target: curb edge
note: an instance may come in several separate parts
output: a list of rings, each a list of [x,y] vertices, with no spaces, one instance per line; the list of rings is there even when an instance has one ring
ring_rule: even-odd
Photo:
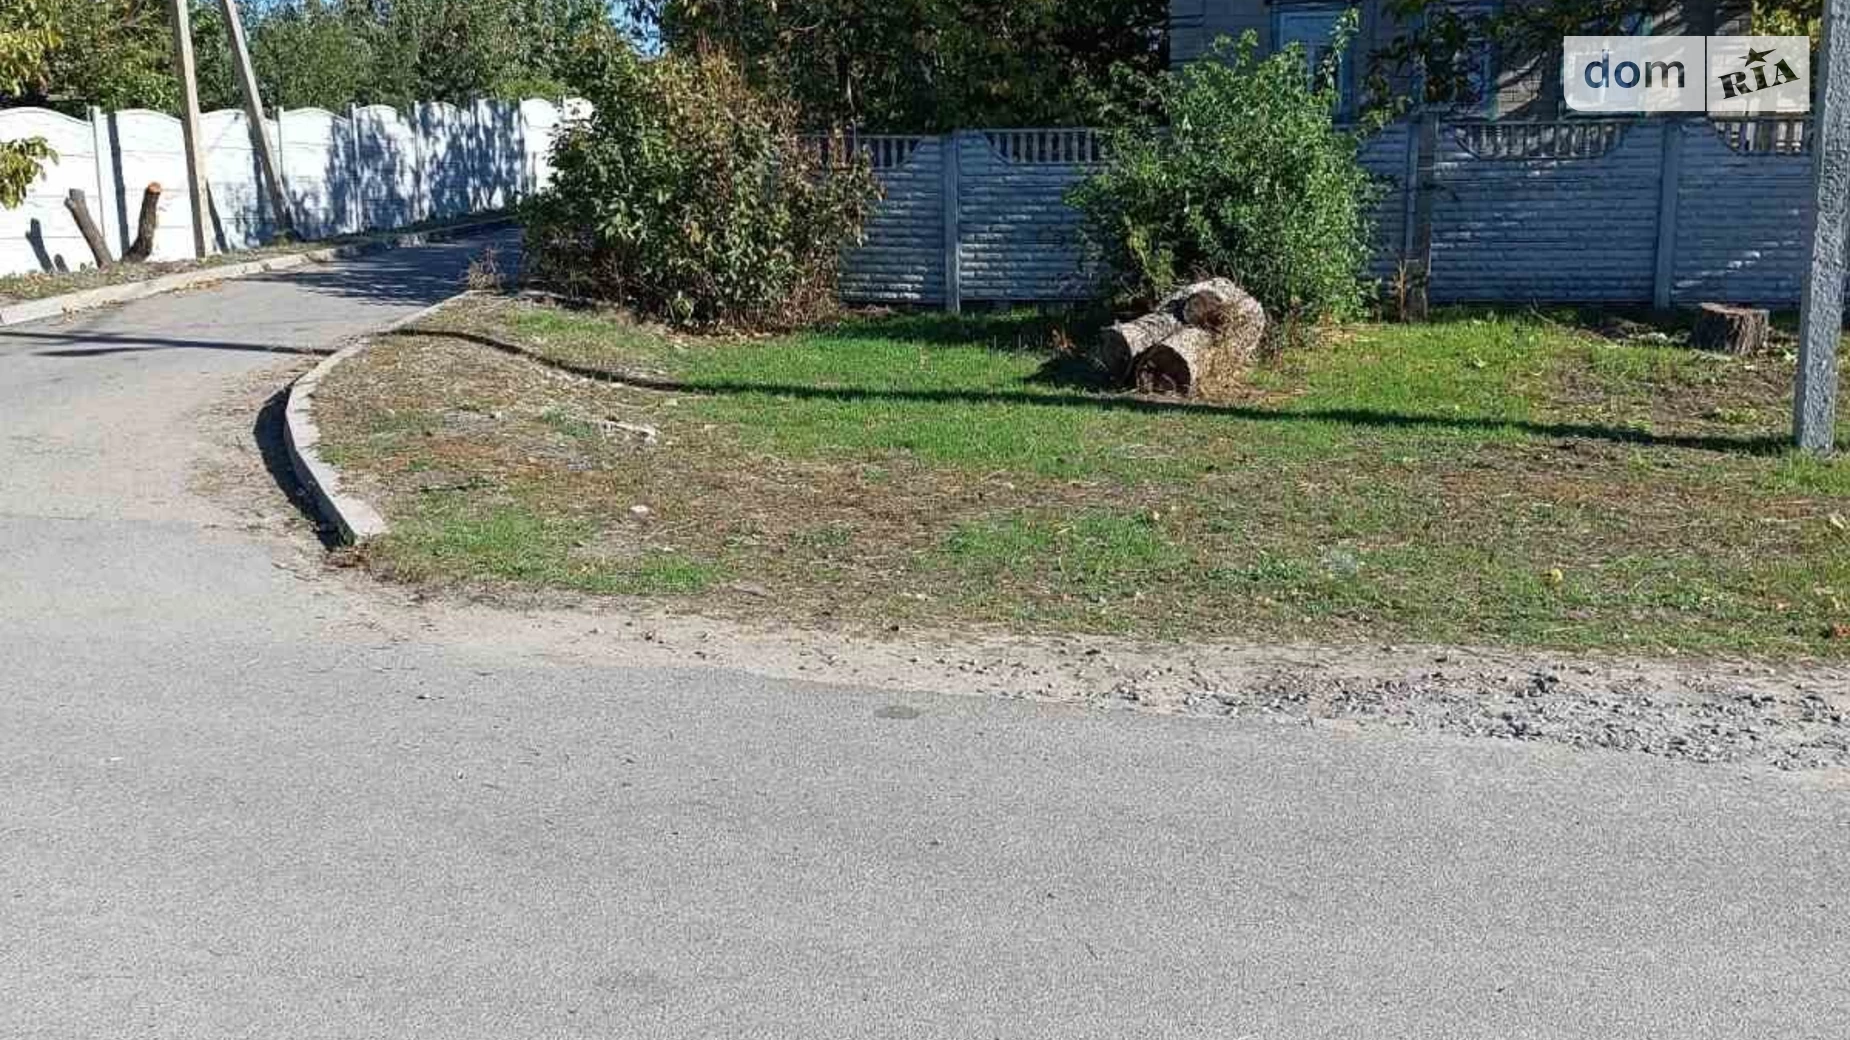
[[[339,349],[292,383],[288,390],[284,413],[284,433],[292,470],[322,518],[331,524],[341,544],[356,545],[388,533],[389,526],[381,514],[366,502],[343,491],[340,473],[320,455],[321,433],[313,415],[314,397],[324,379],[341,364],[368,349],[377,338],[420,321],[456,301],[474,294],[465,291],[395,320]]]

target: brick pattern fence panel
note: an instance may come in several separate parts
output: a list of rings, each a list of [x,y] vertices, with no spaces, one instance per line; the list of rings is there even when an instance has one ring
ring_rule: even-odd
[[[1431,298],[1452,301],[1649,301],[1653,295],[1662,154],[1660,123],[1473,125],[1441,127],[1437,136],[1432,207]]]
[[[858,138],[855,142],[871,161],[885,194],[867,228],[864,244],[850,251],[844,259],[840,285],[843,298],[857,302],[938,305],[945,303],[945,193],[946,145],[942,137],[884,136]]]
[[[962,298],[995,301],[1081,300],[1096,295],[1095,279],[1088,275],[1081,241],[1079,214],[1064,202],[1065,194],[1099,158],[1100,141],[1093,130],[994,130],[956,134],[958,162],[958,268]]]
[[[1806,226],[1811,206],[1811,161],[1801,144],[1789,144],[1783,135],[1757,145],[1754,136],[1729,132],[1741,124],[1718,124],[1701,120],[1681,123],[1673,252],[1671,301],[1679,304],[1724,301],[1796,306],[1808,268]],[[1771,135],[1778,130],[1805,125],[1796,121],[1759,123]]]

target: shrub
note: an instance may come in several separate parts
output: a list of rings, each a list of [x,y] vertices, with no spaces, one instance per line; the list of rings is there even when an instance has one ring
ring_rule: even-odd
[[[719,55],[670,56],[648,61],[619,53],[598,73],[586,95],[595,107],[592,118],[562,135],[554,154],[555,178],[550,188],[531,203],[526,214],[528,263],[536,278],[565,292],[623,303],[645,314],[686,326],[787,327],[815,319],[834,305],[839,255],[856,240],[879,190],[864,158],[830,165],[824,157],[842,152],[801,135],[795,107],[754,90],[731,61]]]
[[[1378,189],[1358,162],[1356,137],[1334,125],[1338,99],[1329,67],[1309,77],[1301,49],[1294,47],[1256,61],[1256,37],[1248,31],[1235,47],[1222,39],[1211,56],[1152,83],[1157,121],[1116,128],[1109,136],[1105,165],[1072,189],[1068,200],[1083,213],[1085,237],[1116,297],[1148,302],[1186,278],[1210,274],[1235,278],[1264,305],[1275,323],[1288,328],[1300,321],[1347,316],[1359,310],[1366,295],[1361,276],[1370,251],[1370,208]]]

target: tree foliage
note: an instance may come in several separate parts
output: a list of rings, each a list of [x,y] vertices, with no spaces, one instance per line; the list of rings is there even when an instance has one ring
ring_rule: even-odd
[[[1419,102],[1434,105],[1475,104],[1492,85],[1482,75],[1481,55],[1494,54],[1502,74],[1529,69],[1544,97],[1557,109],[1562,38],[1573,35],[1629,35],[1647,31],[1657,34],[1713,35],[1748,22],[1769,33],[1802,35],[1816,26],[1821,0],[1546,0],[1540,2],[1473,5],[1436,4],[1425,0],[1384,0],[1383,13],[1399,30],[1376,48],[1368,61],[1371,97],[1377,108]]]
[[[17,94],[42,77],[47,56],[58,44],[59,38],[51,26],[45,4],[40,0],[14,0],[0,15],[0,95]],[[53,156],[42,137],[15,141],[0,142],[0,207],[14,207],[22,201],[26,190],[39,173],[39,163]]]
[[[403,106],[423,99],[465,103],[480,97],[564,96],[590,55],[604,48],[628,46],[617,34],[606,0],[276,0],[239,2],[265,104],[340,110],[350,104],[381,103]],[[33,71],[0,91],[0,105],[33,104],[79,114],[89,105],[177,110],[179,94],[173,71],[172,36],[167,0],[5,0],[3,18],[16,18],[21,10],[37,10],[55,39]],[[217,0],[193,0],[191,13],[202,103],[207,108],[236,107],[242,103],[230,58],[227,32]]]
[[[840,253],[857,238],[878,191],[865,157],[829,164],[819,141],[802,137],[797,107],[753,88],[725,55],[670,56],[646,62],[619,51],[585,90],[596,111],[590,122],[568,131],[555,148],[553,185],[527,207],[527,262],[534,277],[574,295],[610,300],[679,324],[766,327],[798,325],[833,307]]]
[[[1154,73],[1166,67],[1168,0],[744,0],[629,0],[630,18],[659,28],[662,40],[673,51],[723,50],[742,63],[755,83],[785,92],[802,106],[811,125],[919,132],[966,126],[1033,126],[1086,124],[1095,120],[1107,96],[1114,66]]]
[[[1307,76],[1304,51],[1296,45],[1262,59],[1256,55],[1257,39],[1249,30],[1236,45],[1223,39],[1210,60],[1161,77],[1153,88],[1158,110],[1150,121],[1124,127],[1112,134],[1104,166],[1069,192],[1069,201],[1083,213],[1085,235],[1121,299],[1153,300],[1188,278],[1224,275],[1237,281],[1284,324],[1353,314],[1365,300],[1362,273],[1370,251],[1370,206],[1378,190],[1357,159],[1357,140],[1334,125],[1339,103],[1332,65]],[[1353,12],[1339,27],[1339,38],[1353,32]]]

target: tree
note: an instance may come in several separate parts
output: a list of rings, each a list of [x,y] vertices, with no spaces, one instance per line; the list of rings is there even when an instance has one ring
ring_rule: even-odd
[[[573,91],[591,50],[621,45],[606,0],[244,0],[243,14],[258,78],[268,101],[290,107],[316,106],[338,111],[355,102],[405,105],[426,99],[466,103],[481,97],[560,96]],[[174,111],[178,105],[167,0],[0,0],[0,24],[23,25],[30,15],[51,33],[32,74],[0,91],[0,105],[40,105],[80,116],[88,105]],[[204,106],[235,108],[241,103],[217,0],[190,0]]]
[[[60,43],[48,54],[46,76],[36,96],[36,102],[80,116],[89,104],[114,109],[135,107],[176,111],[180,92],[172,70],[173,50],[166,0],[50,0],[48,10]]]
[[[1167,66],[1167,0],[784,0],[630,0],[626,14],[635,22],[656,26],[670,51],[724,50],[744,65],[754,81],[795,97],[813,124],[919,132],[977,125],[1071,125],[1092,122],[1108,98],[1114,67],[1154,74]]]
[[[1307,77],[1304,51],[1298,44],[1260,59],[1255,34],[1249,31],[1237,43],[1222,39],[1209,59],[1159,77],[1153,89],[1159,107],[1151,117],[1113,130],[1103,166],[1071,190],[1067,200],[1083,214],[1085,235],[1118,298],[1148,303],[1165,295],[1180,281],[1219,276],[1230,278],[1263,304],[1287,336],[1303,322],[1351,315],[1360,309],[1365,291],[1362,275],[1370,253],[1370,208],[1378,189],[1357,158],[1357,138],[1334,124],[1339,102],[1333,63]],[[1336,53],[1355,25],[1353,12],[1338,24]]]
[[[43,80],[47,55],[58,45],[59,39],[51,27],[43,0],[12,0],[7,9],[0,13],[0,95],[19,95]],[[54,157],[42,137],[0,143],[0,207],[12,208],[23,201],[26,190],[39,174],[41,161]]]
[[[555,146],[553,184],[526,207],[528,269],[539,281],[575,295],[619,302],[649,316],[689,325],[773,328],[800,325],[833,308],[841,254],[858,238],[878,192],[870,165],[858,153],[828,165],[818,141],[804,138],[796,107],[751,85],[732,61],[723,54],[673,55],[649,62],[620,53],[609,58],[586,92],[595,109],[589,123],[568,131]],[[827,150],[838,160],[845,148]]]

